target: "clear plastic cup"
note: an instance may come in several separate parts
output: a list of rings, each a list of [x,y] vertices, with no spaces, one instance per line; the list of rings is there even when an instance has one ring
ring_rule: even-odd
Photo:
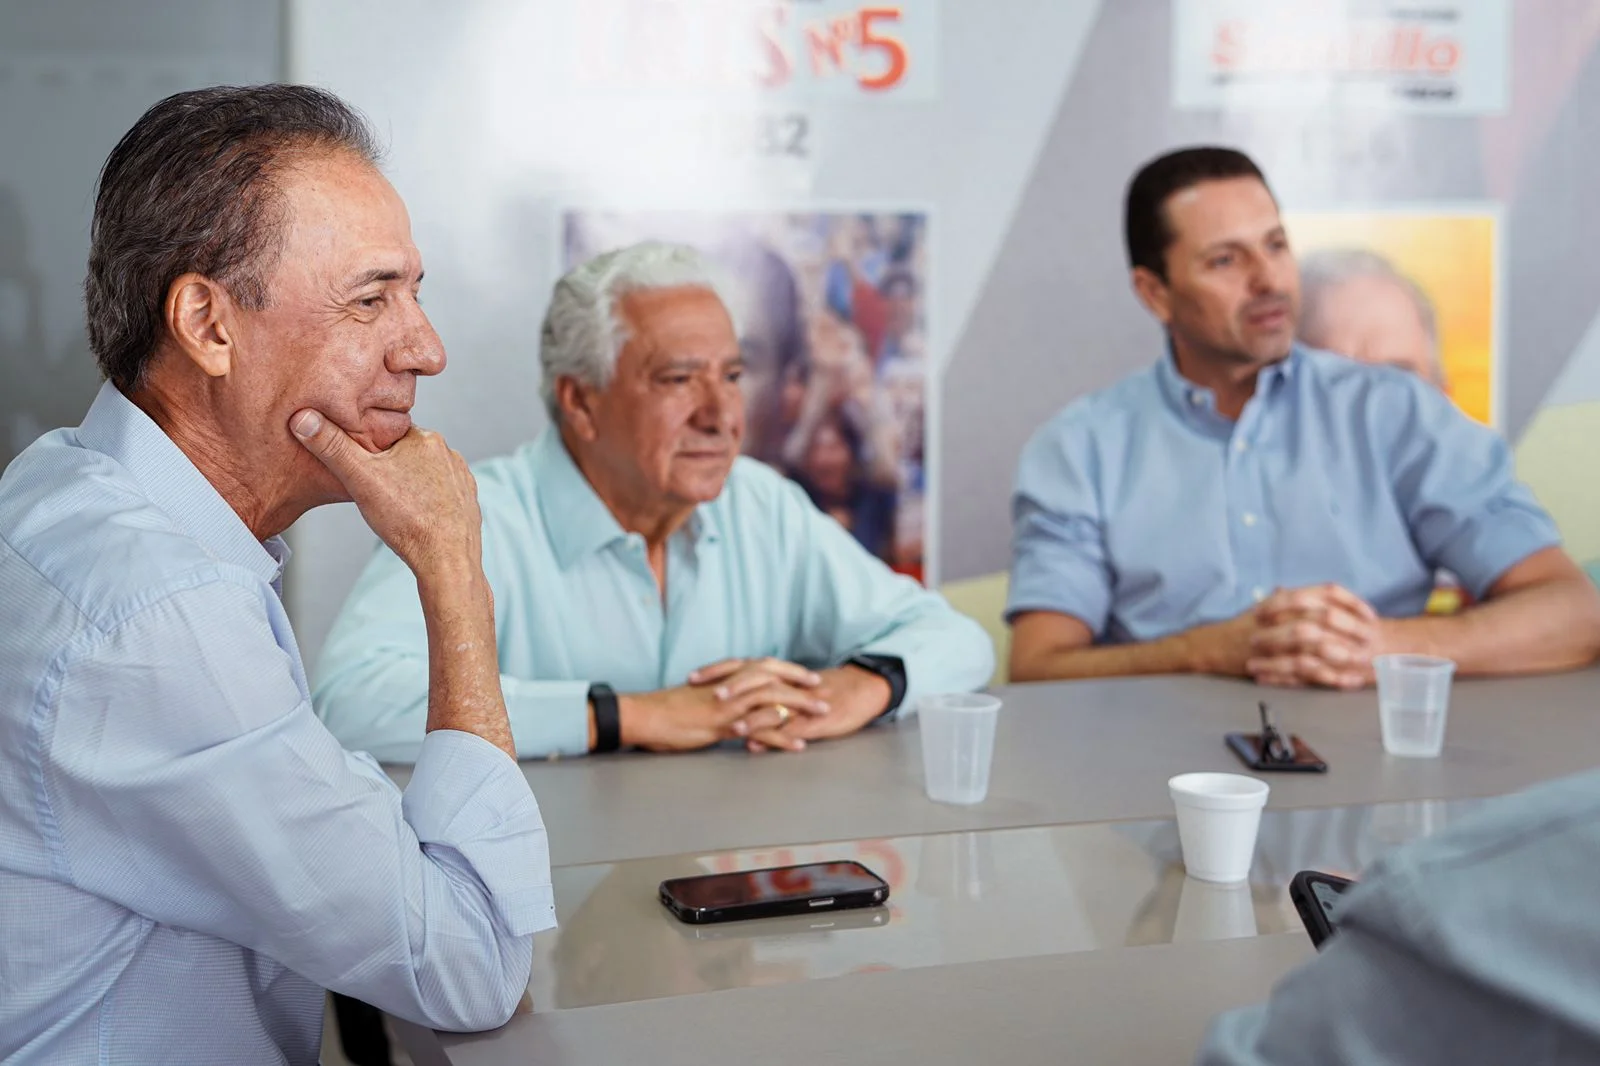
[[[1182,852],[1187,875],[1198,880],[1219,883],[1247,881],[1254,853],[1261,813],[1270,791],[1265,781],[1243,775],[1204,772],[1179,775],[1169,780],[1169,791],[1174,803]]]
[[[917,705],[927,795],[934,801],[956,804],[976,804],[984,799],[988,790],[1000,698],[985,694],[950,694],[924,697]]]
[[[1418,655],[1401,654],[1380,656],[1374,660],[1380,709],[1380,724],[1383,746],[1389,754],[1405,757],[1437,757],[1442,751],[1451,684],[1456,665],[1449,659]]]

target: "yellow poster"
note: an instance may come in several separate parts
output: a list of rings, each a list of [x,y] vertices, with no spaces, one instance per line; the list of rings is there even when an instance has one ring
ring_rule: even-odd
[[[1302,340],[1368,361],[1394,363],[1435,379],[1465,413],[1484,424],[1495,425],[1500,375],[1497,336],[1497,217],[1489,210],[1447,212],[1366,210],[1287,214],[1286,222],[1302,271]]]

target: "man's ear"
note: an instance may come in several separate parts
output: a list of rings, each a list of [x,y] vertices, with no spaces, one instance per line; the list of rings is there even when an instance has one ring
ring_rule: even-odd
[[[580,440],[586,443],[592,443],[598,436],[598,428],[595,417],[594,404],[599,392],[569,375],[558,377],[556,385],[556,400],[563,424]]]
[[[1166,283],[1154,271],[1142,266],[1135,266],[1131,272],[1131,284],[1136,295],[1145,308],[1164,325],[1169,324],[1171,316],[1170,291]]]
[[[197,273],[187,273],[174,280],[168,290],[163,310],[167,332],[174,347],[210,377],[220,377],[230,373],[235,355],[235,305],[225,287],[215,280]]]

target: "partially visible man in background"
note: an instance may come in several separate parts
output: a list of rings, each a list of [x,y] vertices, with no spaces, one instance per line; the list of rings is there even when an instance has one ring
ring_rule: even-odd
[[[1307,346],[1345,355],[1367,364],[1394,366],[1412,372],[1440,389],[1447,387],[1438,344],[1436,313],[1431,300],[1415,281],[1399,272],[1387,258],[1366,249],[1348,248],[1313,251],[1300,259],[1301,289],[1300,341]]]
[[[480,523],[471,473],[439,437],[410,424],[417,378],[443,370],[446,354],[416,299],[423,271],[403,203],[377,169],[378,148],[363,119],[331,94],[306,87],[274,85],[181,92],[147,110],[105,161],[95,202],[86,297],[90,343],[107,381],[79,427],[42,436],[0,477],[0,1059],[8,1063],[316,1063],[326,987],[435,1028],[484,1029],[504,1023],[525,989],[535,932],[554,923],[542,817],[518,766],[497,673],[491,596],[481,568]],[[430,652],[415,774],[403,795],[369,758],[347,753],[317,719],[279,589],[288,551],[278,535],[312,506],[352,499],[417,587]]]
[[[1392,366],[1414,374],[1443,391],[1449,389],[1439,346],[1436,312],[1431,298],[1414,280],[1399,272],[1387,258],[1365,248],[1338,248],[1313,251],[1299,259],[1302,300],[1298,334],[1302,344],[1349,357],[1366,364]],[[1429,614],[1452,614],[1472,600],[1453,573],[1440,571],[1426,609]]]
[[[737,332],[704,258],[691,247],[650,242],[599,255],[572,270],[556,284],[541,334],[542,389],[551,423],[532,443],[477,467],[485,526],[485,564],[494,590],[502,681],[523,756],[574,755],[631,747],[680,752],[740,738],[754,749],[802,750],[809,741],[847,735],[914,706],[919,694],[976,689],[991,675],[994,649],[980,626],[910,579],[895,575],[770,466],[739,456],[746,423]],[[315,677],[316,710],[346,744],[395,760],[415,759],[429,652],[416,590],[394,552],[379,548],[329,633]]]

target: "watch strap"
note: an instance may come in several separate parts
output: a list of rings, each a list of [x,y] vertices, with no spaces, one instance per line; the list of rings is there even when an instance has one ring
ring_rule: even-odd
[[[885,708],[878,717],[889,716],[899,709],[905,697],[907,689],[907,676],[903,660],[898,657],[872,654],[857,654],[846,660],[846,665],[852,665],[882,677],[890,686],[890,697]]]
[[[602,682],[595,682],[589,687],[588,698],[591,705],[595,730],[595,753],[616,752],[621,746],[620,715],[618,700],[614,688]]]

